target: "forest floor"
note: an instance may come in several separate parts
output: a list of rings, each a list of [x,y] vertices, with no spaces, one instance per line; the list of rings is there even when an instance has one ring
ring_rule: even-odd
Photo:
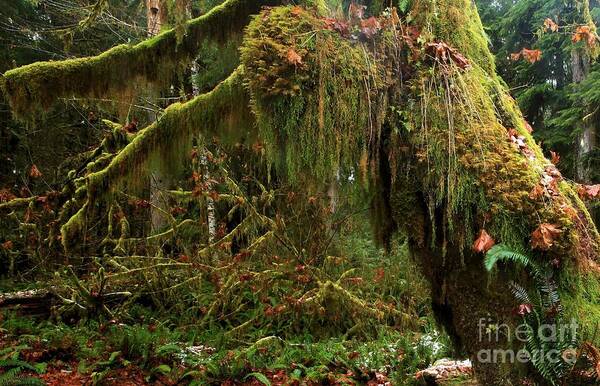
[[[448,363],[440,360],[455,357],[448,337],[436,329],[429,303],[429,291],[400,240],[389,255],[375,247],[368,232],[360,227],[340,236],[340,264],[323,264],[319,269],[301,266],[295,261],[276,260],[278,276],[266,284],[258,280],[239,280],[241,289],[219,313],[198,312],[197,303],[210,305],[221,291],[207,279],[203,285],[161,298],[159,305],[144,296],[120,305],[110,304],[112,318],[97,309],[82,311],[60,309],[69,299],[63,292],[62,299],[49,295],[47,278],[20,282],[0,281],[0,344],[0,385],[201,385],[421,385],[426,384],[475,385],[466,362]],[[338,297],[324,298],[320,308],[294,308],[290,294],[300,297],[316,285],[330,280],[351,298]],[[242,278],[246,272],[272,272],[273,263],[266,259],[264,267],[256,260],[233,263],[230,275]],[[375,318],[372,310],[388,310],[391,306],[402,313]],[[38,298],[33,300],[14,301],[16,290],[19,296]],[[183,300],[186,293],[193,293],[195,298]],[[309,271],[312,275],[308,284],[305,278]],[[368,314],[360,307],[369,307]],[[444,381],[434,380],[439,375]]]
[[[367,342],[356,340],[331,339],[311,344],[282,344],[278,338],[269,338],[255,351],[234,348],[220,350],[207,346],[189,344],[177,339],[182,337],[179,333],[156,324],[130,326],[113,321],[102,324],[91,321],[75,324],[51,323],[4,313],[0,331],[0,385],[40,384],[53,385],[176,385],[183,384],[202,385],[206,384],[223,385],[393,385],[406,384],[475,385],[468,368],[443,374],[442,381],[431,382],[436,378],[422,370],[445,350],[440,336],[435,333],[410,337],[397,334],[382,335],[377,341]],[[446,372],[443,362],[437,371]]]

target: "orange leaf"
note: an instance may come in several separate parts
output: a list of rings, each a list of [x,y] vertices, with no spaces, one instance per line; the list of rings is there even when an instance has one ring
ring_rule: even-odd
[[[556,165],[560,162],[560,158],[561,158],[559,154],[553,151],[550,151],[551,156],[551,160],[552,164]]]
[[[287,52],[287,59],[290,64],[293,64],[297,66],[302,64],[302,58],[293,48],[289,48]]]
[[[541,197],[545,194],[545,189],[541,184],[537,184],[532,190],[529,194],[529,198],[535,200]]]
[[[578,27],[572,37],[572,42],[576,43],[582,40],[586,42],[588,46],[592,47],[595,45],[597,36],[593,30],[588,25],[584,25]]]
[[[494,246],[495,242],[493,238],[482,228],[478,237],[475,241],[472,247],[473,251],[477,253],[484,253]]]
[[[524,59],[531,63],[534,63],[540,60],[541,58],[542,51],[537,49],[530,50],[530,49],[523,48],[521,52]]]
[[[39,170],[35,164],[33,164],[31,168],[29,173],[30,177],[34,178],[38,178],[42,176],[42,174]]]
[[[297,16],[301,14],[303,10],[302,9],[302,8],[298,6],[294,6],[291,11],[292,15]]]
[[[553,21],[552,19],[548,18],[547,17],[544,21],[544,26],[546,30],[550,30],[553,32],[557,32],[559,28],[558,24]]]
[[[531,241],[533,249],[534,248],[542,250],[546,250],[550,249],[553,245],[555,240],[563,231],[555,225],[547,223],[542,223],[532,234]]]
[[[518,53],[512,53],[510,54],[510,58],[512,61],[516,61],[520,59],[521,57],[521,52],[516,52]]]

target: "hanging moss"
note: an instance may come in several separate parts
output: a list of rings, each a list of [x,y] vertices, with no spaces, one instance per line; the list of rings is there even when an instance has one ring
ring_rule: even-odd
[[[277,4],[274,0],[261,1],[255,0],[228,0],[200,17],[187,22],[187,34],[178,42],[176,30],[171,29],[135,45],[119,45],[97,56],[60,61],[38,62],[5,72],[2,81],[2,87],[9,100],[14,114],[18,117],[26,119],[33,113],[48,109],[58,98],[83,97],[111,97],[125,99],[137,89],[145,89],[150,85],[163,86],[168,85],[180,69],[185,69],[206,41],[210,41],[226,45],[229,40],[242,32],[244,26],[248,23],[250,15],[258,13],[262,6]]]
[[[270,160],[279,172],[292,180],[308,175],[324,180],[331,178],[341,163],[354,164],[365,150],[379,138],[381,119],[378,108],[382,107],[381,100],[387,86],[385,68],[379,64],[385,58],[372,54],[373,50],[365,45],[342,37],[339,32],[327,28],[324,20],[311,10],[288,7],[281,7],[265,11],[251,22],[247,29],[241,51],[241,59],[246,69],[245,79],[252,98],[252,109],[255,114],[260,134],[265,143]]]
[[[242,84],[241,69],[238,69],[209,93],[203,94],[185,103],[176,103],[169,106],[159,120],[138,133],[132,141],[111,160],[108,166],[87,176],[87,200],[83,207],[62,227],[63,243],[66,247],[80,235],[85,225],[85,213],[105,195],[121,187],[138,185],[144,183],[148,170],[161,169],[166,173],[177,169],[189,152],[194,134],[201,133],[208,137],[215,136],[226,142],[228,137],[237,143],[245,138],[253,138],[253,120],[248,105],[248,96]]]

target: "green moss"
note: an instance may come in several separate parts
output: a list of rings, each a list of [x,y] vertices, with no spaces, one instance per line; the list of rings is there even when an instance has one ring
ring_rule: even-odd
[[[381,121],[378,108],[382,106],[382,95],[386,90],[385,68],[380,65],[381,59],[373,54],[371,49],[365,45],[342,37],[339,33],[325,28],[324,21],[310,10],[294,11],[292,7],[281,7],[263,12],[253,20],[247,29],[241,50],[241,59],[246,69],[245,79],[252,98],[252,109],[256,117],[259,130],[267,148],[270,160],[279,172],[294,181],[309,175],[320,180],[328,180],[341,164],[351,165],[356,163],[362,152],[376,143],[380,130]]]
[[[493,56],[488,48],[488,42],[475,3],[471,0],[414,0],[409,17],[421,31],[422,36],[429,41],[443,41],[451,45],[477,64],[490,76],[495,76],[495,66]]]
[[[185,69],[206,41],[210,41],[226,45],[229,40],[242,32],[244,26],[248,23],[250,15],[258,13],[262,6],[276,4],[276,1],[241,0],[228,0],[200,17],[187,22],[187,33],[178,44],[177,32],[172,29],[135,45],[123,45],[117,46],[97,56],[60,61],[40,62],[28,65],[6,72],[2,80],[3,89],[16,116],[29,119],[31,113],[49,108],[58,98],[83,97],[105,97],[109,95],[116,98],[126,99],[137,89],[144,90],[150,85],[165,86],[174,80],[179,69]]]

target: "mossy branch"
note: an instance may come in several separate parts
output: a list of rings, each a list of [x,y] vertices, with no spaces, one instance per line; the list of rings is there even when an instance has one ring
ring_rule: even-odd
[[[176,69],[184,69],[191,60],[196,57],[204,42],[211,41],[224,45],[241,34],[251,15],[259,12],[262,6],[275,5],[279,2],[275,0],[227,0],[207,13],[186,23],[187,33],[178,43],[176,30],[172,29],[134,45],[126,44],[117,46],[97,56],[58,61],[38,62],[7,71],[2,78],[2,87],[15,115],[24,120],[40,110],[47,110],[58,98],[81,97],[96,97],[130,95],[127,91],[137,88],[142,89],[149,85],[167,86],[177,73]]]
[[[206,136],[218,135],[220,139],[240,140],[252,134],[254,125],[248,105],[248,97],[242,83],[241,67],[209,93],[200,95],[186,103],[177,103],[170,105],[160,119],[139,132],[133,140],[111,160],[107,167],[88,176],[87,187],[87,201],[80,211],[62,227],[63,243],[66,248],[83,228],[85,216],[89,203],[93,203],[103,194],[110,193],[127,181],[141,182],[149,167],[172,168],[182,162],[187,153],[186,148],[191,145],[191,139],[195,133],[202,133]]]

